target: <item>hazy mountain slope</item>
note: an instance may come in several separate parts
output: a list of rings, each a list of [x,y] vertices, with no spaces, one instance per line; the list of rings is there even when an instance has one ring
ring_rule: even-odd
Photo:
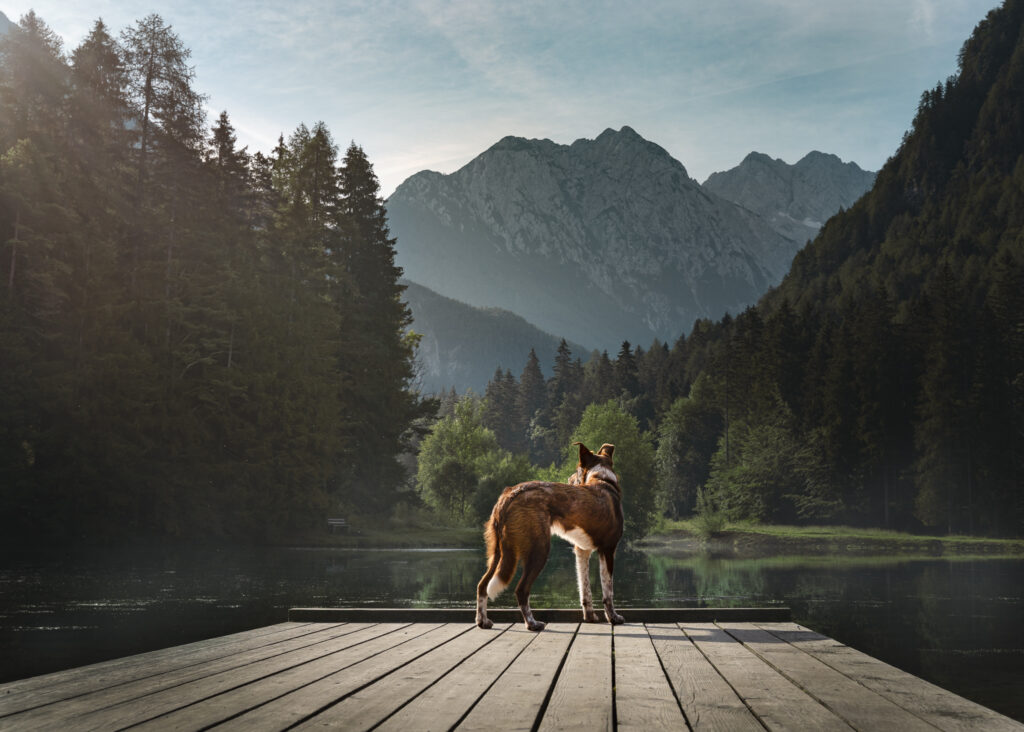
[[[736,167],[727,171],[714,173],[704,182],[703,187],[764,217],[775,231],[800,246],[816,236],[824,222],[842,208],[849,208],[871,187],[875,179],[875,173],[862,170],[855,162],[843,163],[837,156],[813,151],[793,165],[757,152],[752,152]]]
[[[403,281],[407,287],[404,296],[413,314],[413,330],[423,335],[418,352],[420,387],[429,394],[454,386],[460,393],[471,387],[478,395],[483,393],[496,368],[509,369],[517,377],[521,374],[531,348],[535,349],[544,370],[549,376],[560,339],[538,329],[513,313],[495,308],[476,308],[446,297],[413,282]],[[586,360],[587,356],[582,346],[570,343],[573,353]]]
[[[944,269],[951,271],[976,305],[984,300],[993,281],[1021,263],[1024,196],[1024,2],[1017,0],[991,12],[962,48],[959,74],[925,92],[912,126],[898,150],[878,174],[873,188],[849,209],[829,221],[817,239],[799,253],[788,276],[767,302],[827,303],[842,311],[859,292],[881,290],[897,304],[918,296],[940,278]]]
[[[1024,223],[1024,0],[1008,0],[979,24],[959,55],[958,73],[923,94],[915,118],[900,147],[879,172],[873,188],[849,209],[831,218],[815,240],[797,254],[787,278],[752,310],[718,327],[718,337],[704,342],[743,364],[757,364],[744,393],[780,394],[804,432],[797,439],[817,452],[821,470],[807,485],[818,484],[801,510],[824,498],[856,521],[867,519],[881,525],[929,526],[953,533],[1024,534]],[[777,403],[757,418],[756,430],[780,424]],[[737,358],[737,344],[752,343],[763,350]]]
[[[626,127],[619,131],[607,130],[594,140],[579,140],[571,145],[507,137],[451,175],[423,171],[404,182],[387,201],[391,231],[398,238],[397,260],[408,278],[445,295],[477,306],[494,306],[511,310],[547,332],[562,334],[589,347],[617,350],[623,339],[638,343],[674,339],[698,318],[716,316],[748,306],[784,275],[798,246],[775,232],[761,217],[702,189],[667,152]]]

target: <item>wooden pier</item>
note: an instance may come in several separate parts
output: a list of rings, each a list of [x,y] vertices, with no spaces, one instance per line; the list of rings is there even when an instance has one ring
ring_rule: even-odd
[[[494,628],[485,632],[472,625],[472,610],[355,610],[294,609],[287,623],[0,685],[0,730],[236,729],[275,730],[332,726],[352,730],[636,729],[753,730],[1024,730],[1021,724],[785,619],[786,610],[621,610],[630,622],[619,626],[578,623],[579,610],[535,612],[550,623],[542,633],[529,633],[511,611],[493,610]]]

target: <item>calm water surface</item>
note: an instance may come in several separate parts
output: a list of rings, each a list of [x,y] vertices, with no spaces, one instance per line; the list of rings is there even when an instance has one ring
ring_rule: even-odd
[[[0,682],[284,621],[291,606],[470,606],[483,568],[482,551],[385,551],[275,548],[271,549],[150,550],[114,551],[45,556],[8,554],[0,562]],[[672,558],[620,550],[616,565],[616,602],[627,618],[629,606],[790,606],[796,621],[1024,722],[1024,559],[973,560],[791,557],[744,560],[695,556]],[[549,562],[533,590],[534,607],[577,605],[572,555],[566,545],[556,542]],[[511,593],[506,593],[495,606],[514,606]],[[595,560],[593,585],[599,588]]]

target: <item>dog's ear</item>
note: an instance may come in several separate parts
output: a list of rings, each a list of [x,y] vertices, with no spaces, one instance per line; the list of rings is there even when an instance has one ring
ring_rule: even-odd
[[[579,446],[579,465],[583,466],[586,469],[596,464],[597,459],[591,451],[581,442],[574,442],[573,444]]]
[[[606,443],[602,445],[597,454],[606,457],[611,458],[613,454],[615,446],[611,444]]]

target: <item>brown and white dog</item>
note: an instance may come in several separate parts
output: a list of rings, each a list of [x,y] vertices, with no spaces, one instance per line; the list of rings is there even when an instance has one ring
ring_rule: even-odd
[[[505,489],[499,497],[485,526],[488,561],[487,571],[478,584],[476,623],[481,628],[491,628],[493,624],[487,617],[487,601],[494,598],[509,585],[519,562],[523,562],[523,573],[514,591],[527,628],[540,632],[546,625],[534,618],[529,603],[531,586],[545,565],[549,554],[552,533],[574,544],[578,583],[584,622],[599,622],[593,609],[589,570],[590,555],[596,551],[599,557],[603,604],[607,621],[614,624],[622,624],[625,619],[614,611],[612,581],[615,549],[623,533],[623,518],[619,480],[613,468],[613,445],[604,444],[595,455],[584,444],[579,444],[579,464],[567,483],[527,482]]]

